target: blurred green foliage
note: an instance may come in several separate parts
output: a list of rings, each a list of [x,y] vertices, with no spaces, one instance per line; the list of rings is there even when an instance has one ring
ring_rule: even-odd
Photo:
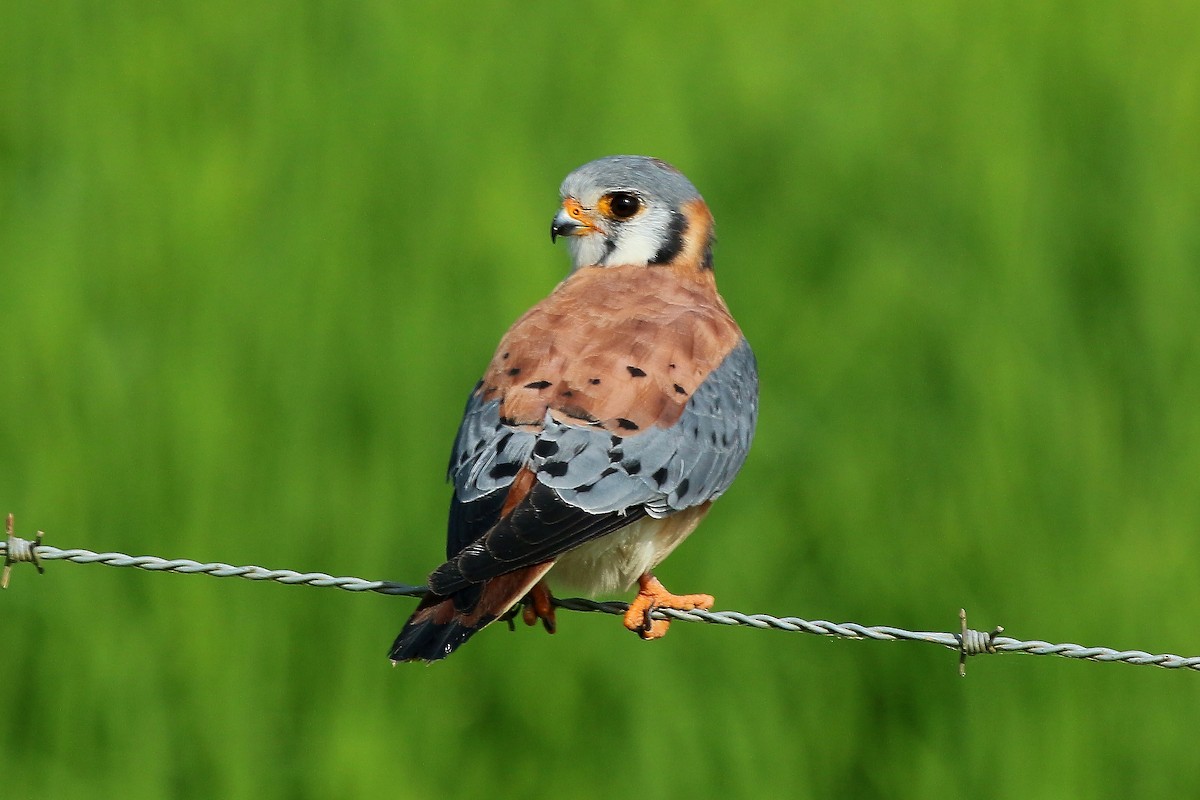
[[[1168,3],[844,3],[666,4],[174,3],[66,1],[10,5],[0,19],[0,508],[56,544],[419,581],[443,554],[444,465],[464,398],[504,328],[566,273],[567,255],[546,237],[563,174],[600,154],[646,152],[674,162],[703,190],[719,224],[719,284],[759,354],[763,391],[759,438],[739,482],[660,574],[677,591],[712,591],[722,608],[952,630],[961,604],[980,629],[1002,622],[1017,637],[1199,653],[1200,469],[1200,6]],[[608,617],[563,614],[558,636],[490,629],[443,665],[390,669],[383,655],[412,601],[54,564],[43,578],[23,568],[0,601],[0,794],[7,798],[646,797],[1194,797],[1200,789],[1194,734],[1200,683],[1195,675],[1012,656],[978,660],[960,681],[952,652],[679,624],[662,643],[641,644]]]

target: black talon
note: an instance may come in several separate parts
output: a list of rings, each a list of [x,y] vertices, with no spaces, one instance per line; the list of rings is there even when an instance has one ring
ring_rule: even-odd
[[[515,632],[516,629],[514,620],[521,608],[521,604],[518,603],[513,606],[500,617],[500,621],[506,623],[510,632]]]

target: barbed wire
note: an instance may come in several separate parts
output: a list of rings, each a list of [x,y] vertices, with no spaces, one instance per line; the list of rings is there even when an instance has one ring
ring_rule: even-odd
[[[731,611],[656,609],[651,618],[776,630],[856,640],[927,642],[959,652],[959,674],[964,674],[967,657],[988,653],[1018,653],[1055,656],[1101,663],[1111,662],[1200,671],[1200,657],[1192,657],[1034,640],[1021,640],[1000,635],[1004,628],[998,627],[987,633],[967,628],[966,612],[960,609],[960,632],[913,631],[891,626],[868,626],[850,622],[843,623]],[[294,585],[329,587],[354,592],[372,592],[386,595],[420,597],[429,590],[424,586],[354,577],[338,577],[318,572],[301,572],[250,565],[239,566],[218,562],[200,562],[189,559],[167,559],[154,556],[132,556],[117,552],[99,552],[83,549],[62,549],[41,543],[41,531],[33,542],[13,535],[11,514],[8,518],[6,541],[0,541],[0,555],[4,555],[4,568],[0,586],[7,588],[12,564],[32,561],[43,572],[42,561],[63,560],[80,564],[102,564],[113,567],[131,567],[149,571],[232,577]],[[629,608],[627,602],[597,601],[581,598],[552,599],[555,606],[564,610],[621,615]]]

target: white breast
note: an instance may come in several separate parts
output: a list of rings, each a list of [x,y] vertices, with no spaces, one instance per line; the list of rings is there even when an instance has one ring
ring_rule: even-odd
[[[546,577],[552,587],[563,587],[593,596],[625,591],[642,575],[650,571],[660,563],[695,529],[710,507],[707,503],[661,518],[646,517],[612,533],[587,543],[561,556]]]

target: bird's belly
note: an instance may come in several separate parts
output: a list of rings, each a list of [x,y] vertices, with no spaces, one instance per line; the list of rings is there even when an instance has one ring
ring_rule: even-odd
[[[553,587],[563,587],[590,595],[609,594],[626,590],[641,576],[662,562],[695,528],[707,512],[710,504],[705,503],[662,518],[645,517],[619,530],[589,542],[560,556],[546,578]]]

